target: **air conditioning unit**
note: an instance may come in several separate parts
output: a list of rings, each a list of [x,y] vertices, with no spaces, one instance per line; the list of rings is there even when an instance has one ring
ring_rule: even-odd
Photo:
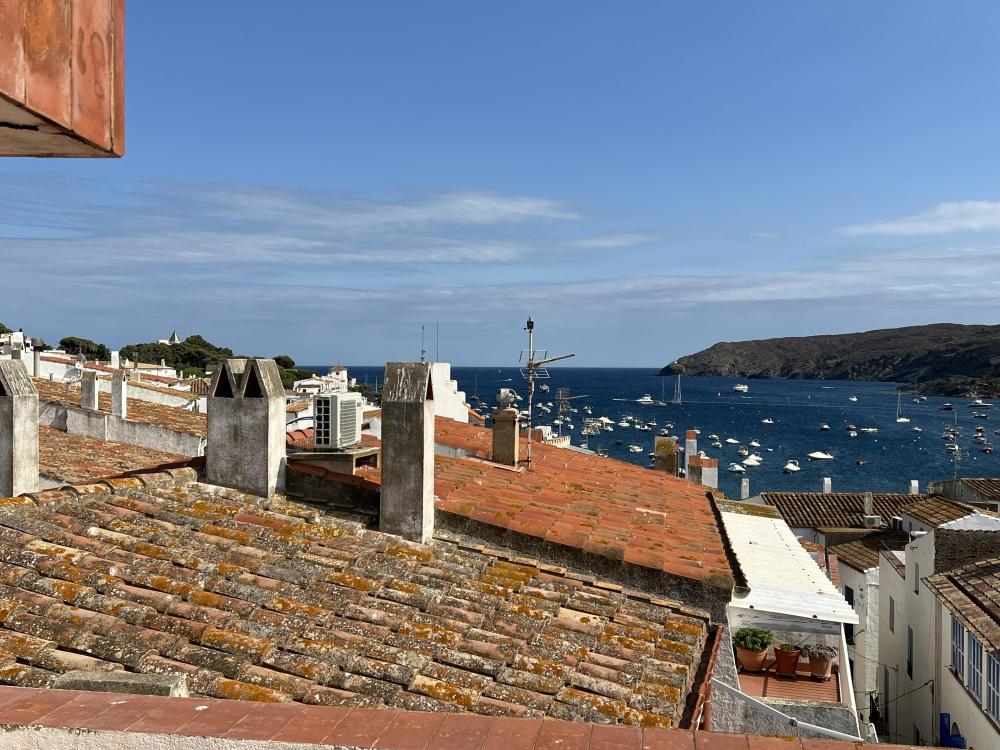
[[[363,416],[363,400],[361,394],[353,392],[314,395],[314,448],[339,449],[359,443],[361,439]]]
[[[864,515],[863,518],[864,527],[868,529],[875,529],[881,527],[881,517],[877,515]]]

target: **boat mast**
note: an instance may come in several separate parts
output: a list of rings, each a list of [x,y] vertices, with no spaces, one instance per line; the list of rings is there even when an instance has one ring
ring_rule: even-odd
[[[674,395],[672,403],[678,405],[682,405],[681,389],[680,380],[681,376],[678,372],[675,387]]]

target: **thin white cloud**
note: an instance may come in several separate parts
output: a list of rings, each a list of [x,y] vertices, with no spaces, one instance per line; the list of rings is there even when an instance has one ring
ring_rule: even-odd
[[[644,233],[636,233],[610,233],[568,241],[567,244],[571,246],[590,249],[613,249],[626,248],[654,242],[660,239],[659,235]]]
[[[925,212],[892,220],[845,226],[838,231],[842,234],[853,236],[880,235],[887,236],[916,236],[942,234],[963,231],[983,231],[1000,229],[1000,202],[978,201],[940,203]]]

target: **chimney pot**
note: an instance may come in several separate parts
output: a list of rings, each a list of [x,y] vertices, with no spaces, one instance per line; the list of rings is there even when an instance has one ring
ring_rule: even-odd
[[[509,466],[517,466],[519,459],[519,417],[518,410],[513,408],[496,409],[492,415],[493,421],[492,454],[493,461]]]
[[[92,371],[83,371],[81,379],[80,406],[83,408],[95,411],[99,409],[98,383],[96,372]]]
[[[112,415],[123,420],[127,418],[128,385],[124,372],[117,372],[113,378],[112,383]]]

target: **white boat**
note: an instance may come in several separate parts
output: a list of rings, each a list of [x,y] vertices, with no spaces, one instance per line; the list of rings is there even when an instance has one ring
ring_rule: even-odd
[[[628,446],[628,448],[629,452],[634,453],[641,453],[643,450],[641,446],[635,445],[633,444]]]
[[[745,457],[749,455],[749,448],[745,445],[739,445],[737,450],[738,454]]]
[[[858,432],[855,430],[849,430],[847,434],[848,434],[848,436],[852,438],[856,438],[858,436]]]
[[[910,422],[910,419],[904,416],[901,411],[901,393],[899,390],[897,393],[897,413],[896,422],[901,424]]]
[[[951,453],[960,453],[960,447],[954,443],[950,443],[945,445],[945,450]]]
[[[726,443],[730,445],[738,445],[739,441],[731,437],[725,440],[725,444]]]
[[[745,458],[742,462],[744,466],[754,467],[759,466],[762,462],[762,458],[757,454],[751,454]]]
[[[774,425],[774,421],[771,417],[767,417],[761,420],[761,424],[770,425]]]
[[[658,424],[655,420],[651,420],[646,422],[646,425],[650,427],[654,427]]]
[[[811,460],[831,460],[834,458],[833,455],[828,452],[822,451],[814,451],[806,456]]]
[[[794,459],[790,459],[785,465],[783,469],[784,473],[788,474],[793,473],[800,471],[799,462]]]
[[[751,447],[757,448],[761,447],[761,444],[754,438],[747,444]]]
[[[644,424],[640,423],[636,423],[634,428],[640,431],[650,431],[651,429],[650,427]]]
[[[718,440],[716,440],[711,443],[712,447],[717,448],[722,448],[723,444]]]
[[[645,405],[653,405],[654,401],[650,394],[644,394],[643,396],[636,400],[637,403]]]
[[[623,419],[621,421],[617,423],[617,426],[620,427],[626,428],[630,426],[629,422]]]
[[[862,427],[859,431],[868,434],[874,434],[878,432],[878,428],[872,427]]]
[[[916,432],[922,432],[922,428],[918,426],[915,426],[911,428],[911,431]]]
[[[739,383],[733,386],[733,391],[736,392],[745,393],[749,392],[749,386],[745,384],[739,384]]]
[[[978,407],[989,408],[993,406],[993,403],[984,402],[981,398],[977,398],[968,405],[971,407]]]
[[[849,396],[849,401],[853,402],[857,402],[858,401],[858,397],[853,395],[851,396]]]
[[[737,463],[730,463],[728,470],[729,472],[738,473],[743,473],[746,471],[745,467]]]
[[[716,434],[710,434],[708,437],[709,439],[714,441],[720,439],[718,435]]]
[[[830,426],[826,423],[822,423],[819,428],[820,431],[828,431],[830,430]]]

